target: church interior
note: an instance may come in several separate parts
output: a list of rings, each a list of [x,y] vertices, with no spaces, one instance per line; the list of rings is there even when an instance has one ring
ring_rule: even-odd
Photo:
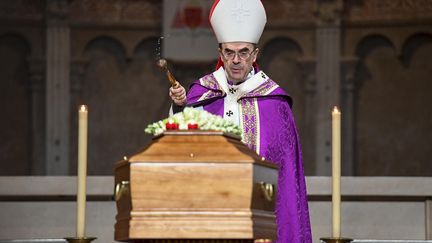
[[[19,242],[12,239],[60,239],[75,235],[75,210],[78,149],[78,106],[84,103],[88,107],[87,202],[87,235],[97,237],[96,242],[113,242],[117,207],[113,196],[115,164],[146,147],[154,138],[143,131],[148,124],[167,117],[172,103],[167,93],[170,86],[164,73],[155,65],[157,59],[164,55],[164,42],[171,37],[166,35],[164,10],[180,3],[187,6],[210,0],[17,0],[0,2],[0,97],[3,113],[0,125],[0,242]],[[293,111],[301,141],[314,243],[331,234],[331,183],[332,163],[331,111],[334,105],[340,107],[342,127],[341,235],[363,242],[432,242],[432,148],[432,106],[432,61],[432,0],[262,0],[267,13],[267,23],[259,43],[258,66],[294,98]],[[177,80],[186,87],[203,75],[214,71],[217,60],[217,45],[214,45],[214,60],[168,60],[170,69]]]

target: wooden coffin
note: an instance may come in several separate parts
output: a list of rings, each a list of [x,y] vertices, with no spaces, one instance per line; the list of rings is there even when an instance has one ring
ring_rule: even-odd
[[[217,132],[195,131],[179,131],[175,132],[167,132],[160,136],[154,138],[150,145],[129,159],[118,162],[115,167],[115,194],[117,210],[115,229],[115,240],[126,241],[144,239],[275,239],[276,231],[274,208],[277,179],[277,167],[248,148],[236,137]]]

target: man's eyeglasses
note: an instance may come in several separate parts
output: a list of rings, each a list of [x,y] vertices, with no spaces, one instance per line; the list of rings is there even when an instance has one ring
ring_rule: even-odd
[[[252,50],[254,51],[249,51],[248,49],[244,50],[239,50],[241,51],[237,52],[230,50],[225,49],[225,50],[220,51],[220,52],[225,59],[230,60],[235,58],[235,56],[237,56],[241,59],[243,60],[247,60],[257,49]]]

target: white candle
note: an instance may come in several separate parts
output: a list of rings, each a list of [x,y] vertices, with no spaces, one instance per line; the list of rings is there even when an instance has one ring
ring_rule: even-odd
[[[86,194],[86,185],[87,163],[87,149],[88,111],[86,105],[81,105],[79,111],[78,141],[78,156],[77,189],[77,214],[76,237],[81,238],[85,237],[85,228]]]
[[[339,238],[341,234],[341,213],[340,215],[341,207],[341,194],[340,190],[341,168],[341,112],[335,106],[332,115],[332,225],[333,237]]]

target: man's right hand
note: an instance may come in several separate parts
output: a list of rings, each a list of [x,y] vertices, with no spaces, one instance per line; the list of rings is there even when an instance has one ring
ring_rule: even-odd
[[[185,106],[187,101],[186,96],[186,91],[184,87],[182,86],[177,82],[175,86],[172,86],[169,90],[169,95],[174,103],[178,106]]]

